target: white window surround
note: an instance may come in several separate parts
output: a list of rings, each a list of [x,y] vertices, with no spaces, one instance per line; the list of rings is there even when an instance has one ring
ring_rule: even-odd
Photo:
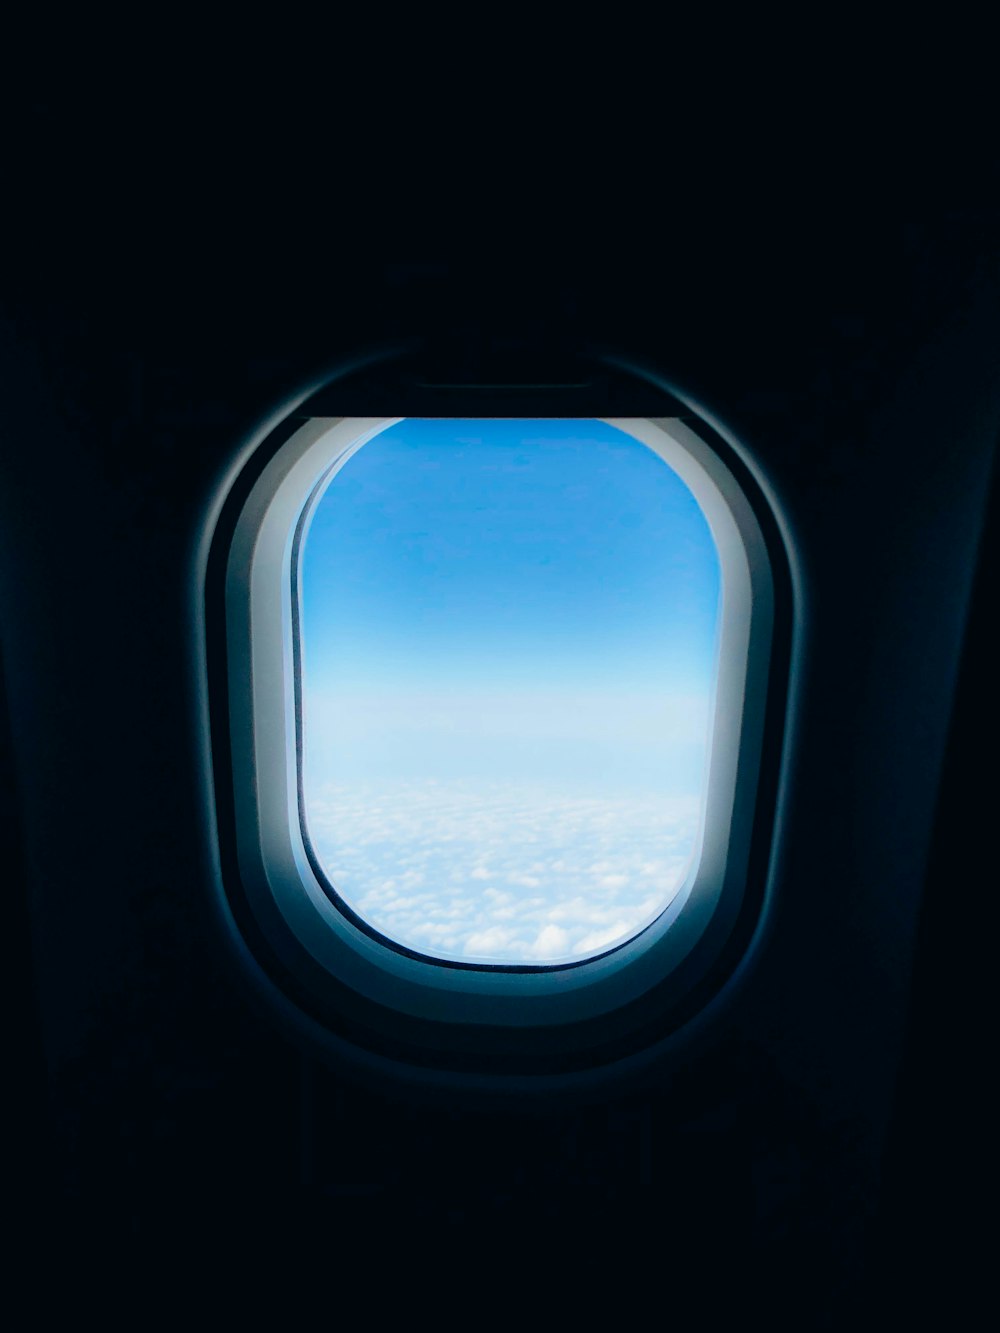
[[[700,943],[708,967],[727,939],[743,898],[755,802],[773,627],[773,582],[764,539],[751,505],[718,454],[688,424],[677,419],[606,419],[656,452],[689,487],[705,514],[720,556],[722,594],[719,627],[719,661],[701,844],[685,882],[661,915],[634,938],[595,958],[560,966],[520,967],[451,964],[401,951],[360,929],[341,912],[315,872],[304,845],[299,808],[292,562],[299,519],[319,483],[371,438],[401,418],[312,418],[290,437],[265,467],[237,519],[226,569],[226,625],[231,739],[239,871],[250,912],[277,956],[293,969],[303,950],[327,973],[369,1001],[412,1017],[457,1025],[550,1026],[595,1018],[628,1004],[668,978]]]

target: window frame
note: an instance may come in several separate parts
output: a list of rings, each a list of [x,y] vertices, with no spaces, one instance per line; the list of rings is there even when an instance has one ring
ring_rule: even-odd
[[[655,449],[692,489],[711,525],[721,564],[720,653],[702,846],[687,880],[661,915],[630,940],[594,957],[553,966],[455,963],[407,951],[360,927],[336,906],[310,857],[301,817],[299,709],[296,702],[296,634],[292,571],[301,519],[319,482],[374,435],[402,417],[316,417],[302,418],[265,464],[240,505],[225,560],[226,689],[236,855],[245,923],[264,942],[273,967],[326,1019],[359,1007],[384,1030],[395,1016],[449,1033],[449,1046],[467,1052],[485,1033],[562,1032],[622,1018],[656,992],[658,1011],[679,1006],[717,963],[745,904],[774,641],[775,585],[767,540],[752,503],[701,423],[689,417],[599,417]],[[456,417],[500,415],[492,412],[453,412]]]

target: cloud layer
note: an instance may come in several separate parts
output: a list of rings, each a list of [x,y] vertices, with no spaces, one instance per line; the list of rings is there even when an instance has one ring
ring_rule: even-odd
[[[469,961],[520,963],[557,962],[587,956],[630,937],[665,909],[681,884],[695,846],[701,810],[700,798],[650,795],[597,797],[519,784],[375,783],[353,789],[329,785],[307,792],[306,819],[315,850],[332,884],[351,907],[383,934],[420,952]]]

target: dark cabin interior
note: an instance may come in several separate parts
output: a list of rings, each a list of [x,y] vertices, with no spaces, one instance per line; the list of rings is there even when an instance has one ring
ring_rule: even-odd
[[[682,1309],[707,1329],[751,1318],[800,1329],[895,1327],[929,1308],[957,1312],[984,1281],[991,1258],[984,1166],[991,1130],[988,926],[980,919],[994,865],[997,505],[992,461],[1000,418],[996,213],[963,206],[931,218],[887,196],[862,211],[831,203],[741,220],[706,205],[686,222],[556,241],[550,232],[509,245],[498,220],[464,243],[370,233],[355,219],[301,237],[286,217],[258,214],[240,231],[233,203],[206,202],[206,222],[145,190],[115,225],[100,205],[112,185],[91,163],[87,206],[69,227],[55,218],[61,190],[82,178],[72,127],[59,130],[45,171],[27,171],[0,311],[0,636],[0,851],[6,903],[8,1195],[16,1268],[38,1310],[124,1309],[142,1320],[175,1298],[195,1317],[201,1292],[251,1311],[270,1289],[326,1288],[328,1320],[457,1318],[648,1318],[667,1327]],[[324,376],[347,414],[386,409],[400,385],[392,368],[350,374],[359,358],[402,346],[457,377],[456,410],[505,357],[540,375],[586,349],[601,348],[683,389],[727,426],[777,503],[790,564],[790,645],[773,821],[761,865],[772,899],[766,943],[738,997],[627,1077],[610,1062],[564,1093],[441,1087],[411,1049],[395,1074],[332,1054],[251,994],[222,941],[216,917],[197,646],[198,560],[212,498],[253,433]]]

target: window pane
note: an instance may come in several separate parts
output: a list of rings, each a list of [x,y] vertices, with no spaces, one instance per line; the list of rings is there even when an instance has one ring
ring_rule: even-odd
[[[304,819],[311,842],[330,883],[353,910],[384,936],[424,954],[467,962],[550,964],[588,957],[632,936],[658,916],[681,885],[700,835],[720,596],[718,556],[707,523],[688,487],[658,455],[630,436],[598,421],[405,420],[368,442],[337,471],[313,507],[299,555]]]

